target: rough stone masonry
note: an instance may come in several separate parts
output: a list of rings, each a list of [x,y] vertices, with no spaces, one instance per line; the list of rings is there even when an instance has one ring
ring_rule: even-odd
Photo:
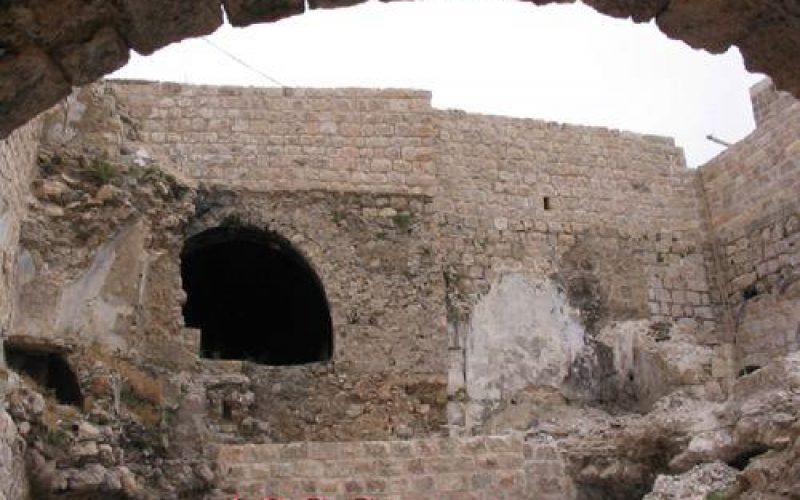
[[[605,129],[433,109],[427,92],[403,90],[234,88],[116,81],[86,86],[0,144],[2,164],[0,318],[5,346],[3,388],[6,409],[0,413],[0,490],[6,498],[231,498],[235,496],[444,498],[670,498],[670,488],[703,498],[796,498],[800,447],[799,289],[800,104],[766,82],[752,89],[758,130],[706,165],[691,171],[671,139]]]

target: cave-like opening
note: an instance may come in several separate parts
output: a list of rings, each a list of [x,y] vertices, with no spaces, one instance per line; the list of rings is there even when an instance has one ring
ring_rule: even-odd
[[[328,304],[321,281],[307,261],[287,240],[271,232],[245,227],[220,227],[207,230],[186,240],[181,256],[181,273],[187,300],[183,308],[185,325],[201,330],[201,357],[216,359],[241,359],[269,365],[291,365],[330,360],[332,353],[332,328]]]
[[[14,371],[27,375],[37,384],[54,395],[57,401],[62,404],[67,404],[82,407],[83,403],[83,398],[77,376],[69,364],[60,353],[40,349],[16,345],[12,343],[6,343],[4,347],[7,365]]]

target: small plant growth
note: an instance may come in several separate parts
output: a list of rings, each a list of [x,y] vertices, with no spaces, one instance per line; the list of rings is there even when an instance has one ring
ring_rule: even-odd
[[[112,181],[119,173],[118,168],[106,160],[102,159],[94,159],[91,163],[85,170],[86,174],[94,181],[99,184],[106,184]]]
[[[405,212],[396,214],[392,218],[395,226],[404,231],[409,231],[411,227],[413,222],[413,218],[412,214]]]

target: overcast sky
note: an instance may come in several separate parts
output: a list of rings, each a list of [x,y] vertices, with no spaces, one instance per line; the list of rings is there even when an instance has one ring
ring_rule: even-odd
[[[538,7],[528,3],[493,0],[436,0],[384,3],[375,0],[355,7],[333,10],[318,10],[273,23],[238,29],[225,25],[207,39],[253,67],[288,86],[335,87],[394,87],[432,90],[434,107],[601,126],[676,137],[677,143],[685,149],[689,165],[700,165],[724,149],[704,139],[709,132],[731,143],[742,138],[754,128],[748,89],[763,76],[746,73],[738,50],[714,56],[666,38],[653,24],[640,25],[603,16],[581,4]],[[275,86],[267,78],[241,65],[201,39],[192,39],[165,48],[150,57],[133,56],[129,64],[112,77],[196,83],[259,86]]]

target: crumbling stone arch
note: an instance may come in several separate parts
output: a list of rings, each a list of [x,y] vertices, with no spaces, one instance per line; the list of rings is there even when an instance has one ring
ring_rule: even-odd
[[[331,360],[333,350],[332,324],[328,302],[321,280],[311,265],[290,242],[276,233],[247,226],[231,225],[208,229],[187,239],[181,254],[181,274],[187,298],[184,308],[184,318],[187,326],[201,329],[201,357],[216,359],[241,359],[269,365],[292,365]]]
[[[305,0],[122,0],[118,2],[71,0],[24,0],[0,3],[0,138],[67,96],[73,86],[86,84],[121,67],[127,62],[130,48],[144,55],[182,39],[210,34],[223,23],[223,9],[233,25],[240,26],[273,21],[305,12]],[[742,51],[748,69],[769,74],[778,87],[800,95],[800,22],[800,11],[793,3],[776,0],[758,0],[746,2],[720,2],[677,0],[583,0],[599,12],[616,17],[630,18],[635,22],[655,21],[668,37],[684,41],[692,47],[720,53],[735,45]],[[331,8],[355,5],[365,0],[309,0],[309,8]],[[573,3],[575,0],[521,0],[540,5],[554,3]]]

